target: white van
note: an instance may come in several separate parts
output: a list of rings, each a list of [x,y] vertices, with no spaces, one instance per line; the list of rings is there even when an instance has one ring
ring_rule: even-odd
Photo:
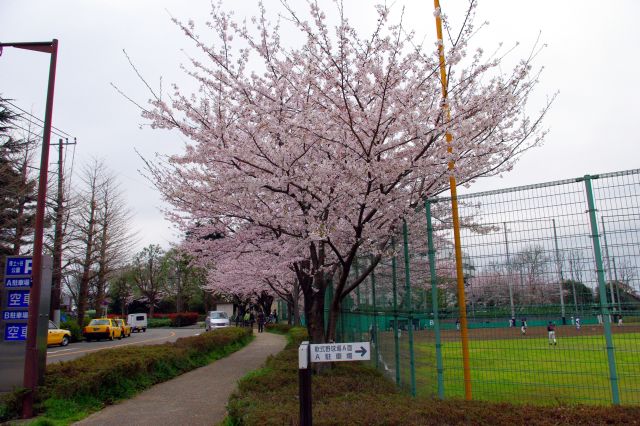
[[[135,313],[133,314],[129,314],[127,318],[127,322],[131,327],[132,332],[146,332],[147,324],[147,313]]]
[[[207,331],[218,328],[229,327],[230,323],[229,318],[226,311],[210,311],[207,316],[205,320],[205,330]]]

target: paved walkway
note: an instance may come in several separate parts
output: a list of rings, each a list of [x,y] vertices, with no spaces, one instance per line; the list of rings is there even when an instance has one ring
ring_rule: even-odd
[[[104,425],[108,426],[139,425],[214,425],[222,421],[226,415],[226,405],[231,394],[236,387],[237,381],[247,373],[260,367],[269,355],[279,353],[284,347],[286,343],[284,336],[268,333],[255,333],[256,338],[251,344],[227,357],[163,383],[156,385],[133,398],[108,407],[75,424],[80,425]]]

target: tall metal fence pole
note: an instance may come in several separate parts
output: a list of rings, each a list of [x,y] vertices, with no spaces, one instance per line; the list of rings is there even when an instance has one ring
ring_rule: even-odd
[[[371,337],[374,349],[375,361],[376,368],[380,367],[379,366],[378,333],[377,314],[376,293],[376,287],[375,268],[371,273],[372,298],[373,316],[373,323],[371,331]]]
[[[356,289],[357,308],[355,312],[357,316],[357,333],[358,339],[361,339],[362,331],[362,301],[361,297],[360,284]],[[360,276],[360,271],[358,258],[357,255],[354,261],[355,270],[355,274],[356,278]]]
[[[425,206],[427,225],[428,253],[429,265],[431,284],[431,291],[432,307],[434,326],[435,339],[436,361],[437,379],[438,397],[444,400],[444,374],[440,328],[439,315],[437,277],[435,259],[435,250],[433,238],[433,231],[431,211],[431,202],[427,199]]]
[[[504,229],[504,235],[506,254],[507,263],[508,283],[508,288],[510,305],[510,309],[512,324],[515,328],[515,308],[513,295],[512,272],[512,265],[511,267],[509,248],[507,232],[507,223],[503,221]]]
[[[405,286],[406,308],[408,315],[409,322],[408,323],[409,347],[410,363],[410,370],[411,392],[412,396],[416,396],[416,386],[415,367],[414,346],[413,319],[410,273],[409,251],[408,242],[408,229],[406,221],[403,221],[403,231],[405,274]]]
[[[400,363],[399,340],[399,336],[398,319],[399,321],[397,298],[397,258],[395,252],[395,242],[392,238],[392,246],[394,253],[391,260],[392,264],[392,280],[393,302],[394,330],[394,342],[395,364],[396,385],[400,386]]]
[[[605,226],[604,215],[601,218],[602,231],[604,242],[604,250],[607,264],[605,277],[608,276],[609,278],[609,285],[611,300],[611,304],[613,309],[614,315],[616,312],[616,296],[614,292],[614,280],[612,280],[610,257],[608,247],[607,239],[607,235]],[[618,303],[618,314],[620,314],[620,302],[619,297],[617,297]],[[615,281],[617,286],[617,278]]]
[[[566,313],[564,300],[563,285],[564,280],[562,270],[562,261],[560,257],[558,241],[556,227],[556,223],[555,219],[552,219],[553,230],[555,249],[556,265],[559,281],[560,298],[561,308],[561,312],[562,324],[566,326]]]
[[[463,364],[463,372],[465,392],[465,400],[472,400],[472,391],[470,361],[469,339],[466,306],[464,277],[461,242],[457,195],[457,186],[455,177],[452,173],[449,177],[451,198],[451,208],[453,227],[458,302],[461,331],[461,340]],[[438,40],[439,64],[440,71],[443,102],[443,108],[446,115],[446,120],[450,121],[450,110],[448,106],[448,80],[446,74],[446,68],[442,27],[441,13],[439,0],[434,0],[437,36]],[[448,146],[447,149],[448,153],[453,153],[453,135],[447,130],[445,134],[445,138]],[[449,170],[453,172],[455,165],[453,160],[448,163]]]
[[[598,282],[598,287],[600,303],[600,308],[603,319],[607,353],[612,400],[613,404],[619,405],[620,401],[614,348],[610,320],[610,310],[607,302],[605,278],[597,224],[595,205],[591,181],[592,176],[586,175],[584,178],[586,190],[589,217],[591,228],[592,238]]]

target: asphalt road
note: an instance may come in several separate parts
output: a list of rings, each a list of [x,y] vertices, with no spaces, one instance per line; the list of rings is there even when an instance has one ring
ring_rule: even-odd
[[[149,329],[145,332],[136,333],[132,333],[130,337],[112,341],[105,340],[97,341],[72,343],[65,347],[59,347],[53,346],[48,348],[47,353],[47,364],[71,360],[85,355],[89,353],[117,347],[134,345],[157,344],[174,341],[181,337],[193,336],[204,332],[204,329],[196,328],[156,328]]]

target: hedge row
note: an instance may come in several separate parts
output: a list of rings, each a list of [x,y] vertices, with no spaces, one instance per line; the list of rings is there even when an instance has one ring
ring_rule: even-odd
[[[165,323],[166,326],[177,327],[186,326],[196,324],[200,316],[199,312],[179,312],[177,313],[154,313],[152,317],[148,319],[151,322],[158,320],[168,320],[170,321],[158,322],[154,322],[157,324],[164,324],[155,326],[164,326]],[[122,318],[122,316],[118,314],[108,314],[107,317],[110,318]]]
[[[199,315],[197,312],[179,312],[181,313],[159,314],[154,314],[153,317],[155,319],[167,319],[171,320],[170,326],[174,327],[178,327],[192,325],[197,323]]]
[[[362,363],[336,363],[321,374],[313,376],[313,421],[315,425],[526,425],[563,425],[640,424],[640,407],[634,406],[612,407],[576,405],[540,406],[480,402],[451,399],[443,401],[425,397],[412,397],[397,390],[396,386],[376,370]],[[300,342],[307,339],[305,331],[294,327],[289,334],[290,342],[286,349],[268,360],[264,368],[250,373],[239,382],[239,390],[229,399],[227,425],[299,425],[297,353]]]
[[[284,323],[271,323],[266,325],[266,330],[273,333],[282,334],[288,334],[292,328],[292,326],[288,324]]]
[[[129,346],[95,352],[71,361],[48,365],[45,377],[45,385],[38,389],[36,396],[37,410],[47,416],[55,417],[47,408],[58,405],[79,406],[87,411],[93,411],[121,399],[127,398],[144,389],[206,364],[214,359],[218,359],[246,345],[253,338],[251,329],[230,327],[180,339],[175,342],[158,345]],[[0,422],[17,417],[19,411],[21,394],[17,392],[5,395],[0,400]],[[63,404],[55,403],[63,400]]]

